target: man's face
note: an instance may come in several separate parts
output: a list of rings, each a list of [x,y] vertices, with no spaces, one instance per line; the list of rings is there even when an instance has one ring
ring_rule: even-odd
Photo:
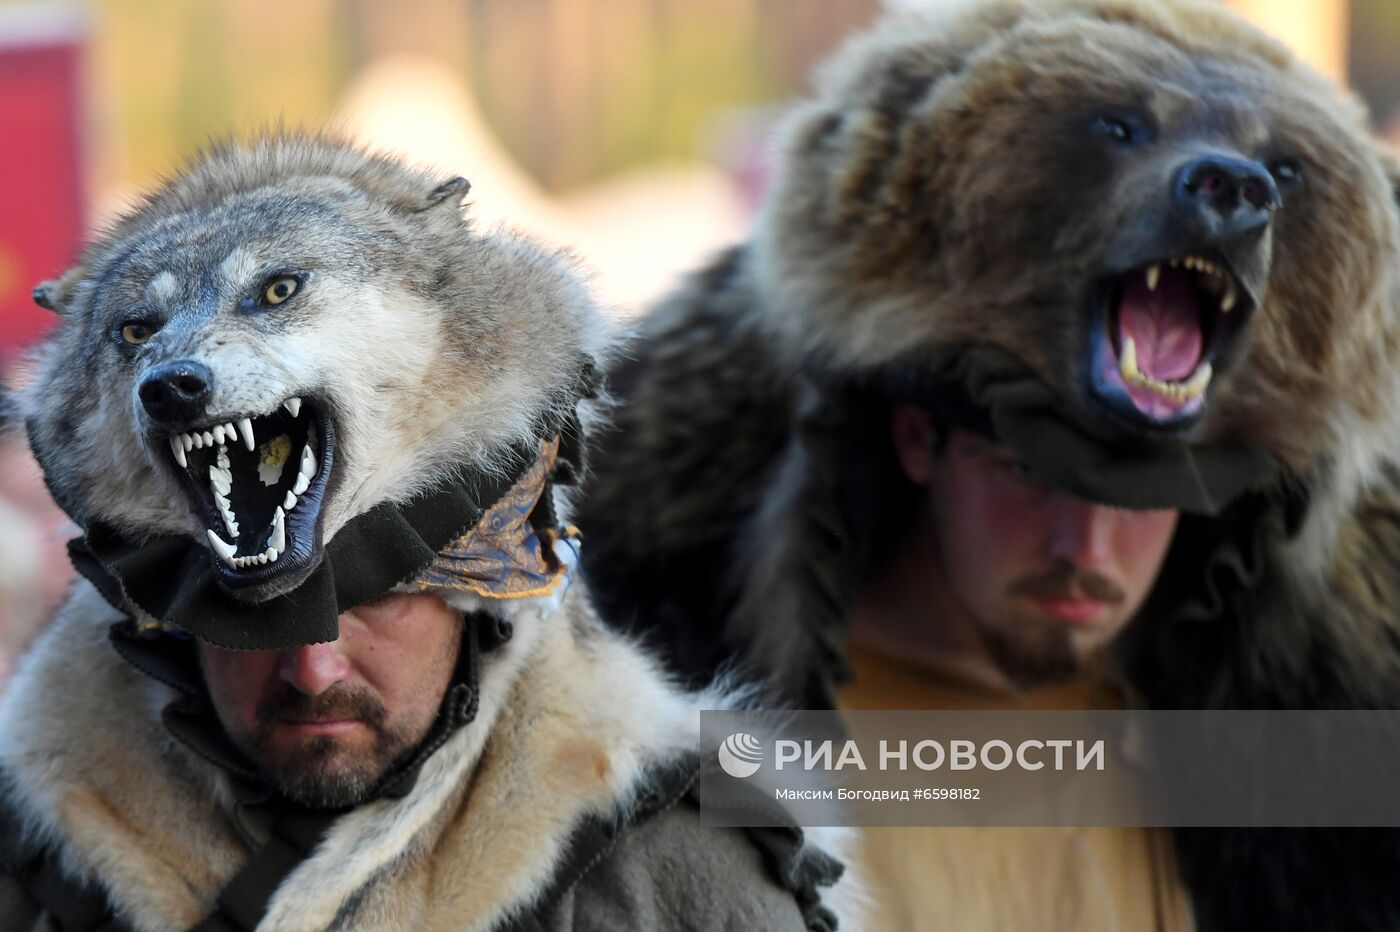
[[[395,762],[425,738],[450,683],[460,645],[462,621],[437,595],[391,594],[340,615],[337,641],[279,651],[236,651],[199,644],[200,665],[218,717],[235,744],[290,798],[312,806],[339,807],[357,804]]]
[[[904,405],[895,414],[896,447],[907,476],[928,489],[929,518],[946,589],[974,625],[1000,669],[1010,680],[1024,686],[1066,679],[1102,653],[1138,611],[1156,579],[1176,528],[1178,512],[1165,510],[1135,511],[1100,506],[1059,490],[1034,477],[1010,450],[973,434],[954,429],[940,453],[926,412]]]

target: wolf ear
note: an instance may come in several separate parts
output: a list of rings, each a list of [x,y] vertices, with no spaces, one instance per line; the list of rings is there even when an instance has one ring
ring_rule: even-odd
[[[466,178],[458,176],[451,179],[441,184],[429,192],[421,209],[426,210],[445,202],[457,207],[470,190],[471,184]]]
[[[72,284],[87,271],[80,265],[65,272],[60,278],[43,281],[36,285],[32,292],[32,299],[36,305],[61,315],[65,313],[67,301]]]

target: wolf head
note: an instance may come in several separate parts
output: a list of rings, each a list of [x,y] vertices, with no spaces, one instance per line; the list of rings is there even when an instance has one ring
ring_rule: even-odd
[[[401,502],[466,470],[505,471],[510,456],[573,404],[580,363],[601,348],[603,320],[563,256],[550,254],[515,236],[478,234],[461,214],[466,180],[427,174],[327,139],[297,136],[226,145],[207,152],[97,239],[61,279],[36,288],[36,300],[60,314],[63,321],[43,348],[25,406],[31,441],[56,499],[81,525],[100,520],[133,538],[177,533],[207,544],[222,586],[243,598],[258,601],[292,589],[316,566],[323,545],[351,518],[382,502]]]
[[[787,125],[777,184],[756,242],[772,325],[805,356],[845,369],[920,365],[934,345],[989,343],[1011,351],[1057,392],[1078,419],[1116,437],[1258,444],[1299,468],[1351,425],[1395,424],[1393,357],[1400,340],[1400,216],[1393,193],[1395,173],[1368,135],[1363,109],[1268,38],[1213,2],[1146,0],[998,1],[933,17],[896,18],[850,44],[824,71],[817,94]]]

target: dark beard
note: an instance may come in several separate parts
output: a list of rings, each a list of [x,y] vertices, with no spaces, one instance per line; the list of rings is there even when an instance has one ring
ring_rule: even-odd
[[[338,685],[317,696],[308,696],[289,687],[265,699],[258,707],[257,718],[262,725],[248,741],[248,751],[277,790],[289,800],[311,808],[335,809],[352,807],[366,801],[386,773],[411,754],[421,738],[385,724],[386,710],[372,695]],[[291,761],[271,761],[268,746],[270,726],[278,720],[332,718],[358,718],[370,728],[375,738],[369,750],[352,757],[339,740],[329,735],[317,735],[302,744]]]
[[[411,746],[385,763],[386,735],[381,735],[369,757],[352,761],[335,761],[340,749],[335,739],[329,736],[317,736],[304,744],[294,767],[279,767],[274,771],[264,766],[264,772],[278,792],[287,799],[309,808],[326,809],[351,808],[367,801],[386,773],[391,772],[397,763],[411,755]]]
[[[1034,640],[1014,636],[993,628],[979,626],[982,637],[999,670],[1018,688],[1027,689],[1065,682],[1077,676],[1084,669],[1085,661],[1076,651],[1066,630],[1052,630],[1046,637]]]

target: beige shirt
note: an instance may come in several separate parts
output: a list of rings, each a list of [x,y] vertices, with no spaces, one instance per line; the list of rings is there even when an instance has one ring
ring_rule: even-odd
[[[1161,829],[1122,827],[1038,827],[880,828],[865,829],[863,862],[875,909],[871,929],[882,932],[930,930],[1044,932],[1190,932],[1194,927],[1185,893],[1176,872],[1169,831]],[[914,665],[855,646],[849,654],[855,678],[837,697],[842,709],[1073,709],[1122,707],[1121,693],[1105,680],[1083,680],[1020,693],[1005,692],[952,672]]]

